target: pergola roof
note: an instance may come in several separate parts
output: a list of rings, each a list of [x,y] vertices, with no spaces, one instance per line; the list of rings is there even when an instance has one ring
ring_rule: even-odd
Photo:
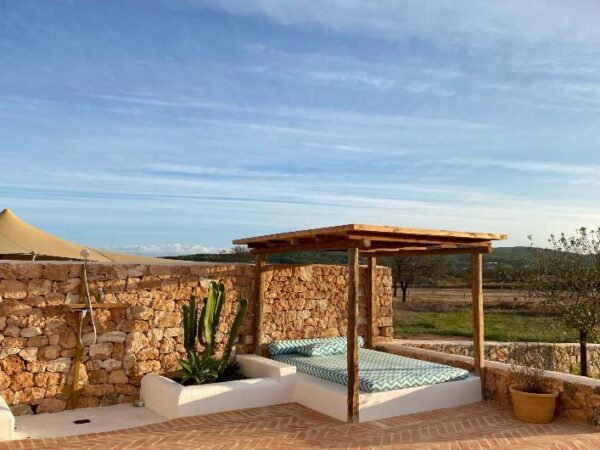
[[[358,224],[343,225],[280,233],[234,240],[235,245],[247,245],[254,254],[286,253],[318,250],[327,251],[342,251],[352,248],[358,248],[360,253],[365,256],[401,256],[425,254],[490,253],[493,240],[503,240],[508,237],[504,234],[438,230]]]

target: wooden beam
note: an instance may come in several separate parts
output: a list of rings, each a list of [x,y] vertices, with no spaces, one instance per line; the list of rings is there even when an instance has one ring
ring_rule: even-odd
[[[255,272],[253,296],[254,305],[253,328],[254,349],[256,354],[262,356],[263,328],[263,313],[264,291],[264,279],[263,272],[264,270],[265,256],[261,254],[255,254]]]
[[[369,257],[368,260],[367,293],[368,328],[367,331],[367,348],[372,349],[374,348],[378,333],[377,319],[378,305],[377,299],[376,270],[376,257]]]
[[[359,284],[359,253],[357,248],[352,248],[348,250],[348,302],[347,335],[347,371],[348,375],[347,398],[347,423],[358,423],[359,419],[359,409],[358,356],[358,306]]]
[[[433,237],[421,237],[402,234],[388,234],[380,233],[358,232],[352,232],[347,235],[348,240],[355,240],[370,239],[374,242],[385,242],[411,244],[437,245],[442,244],[449,244],[453,243],[458,244],[463,244],[489,242],[489,239],[469,239],[445,236]]]
[[[288,243],[277,245],[272,244],[268,247],[258,246],[258,244],[250,244],[252,253],[257,254],[293,253],[294,252],[323,250],[344,251],[351,247],[368,248],[371,244],[369,240],[355,241],[350,241],[343,239],[345,240],[325,241],[321,242],[301,243],[297,245],[291,245]]]
[[[464,254],[477,254],[492,253],[492,246],[487,247],[479,247],[457,248],[435,249],[416,249],[412,250],[402,249],[394,251],[387,251],[379,249],[371,250],[361,250],[362,256],[389,257],[404,256],[427,255],[441,255]]]
[[[485,372],[484,339],[484,316],[483,293],[482,254],[475,254],[471,256],[471,273],[472,295],[473,327],[474,368],[475,374],[479,376],[481,381],[481,389],[483,398],[485,399]]]

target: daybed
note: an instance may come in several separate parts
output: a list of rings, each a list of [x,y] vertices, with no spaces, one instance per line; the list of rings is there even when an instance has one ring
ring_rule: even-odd
[[[412,413],[473,403],[481,400],[480,380],[462,369],[367,349],[359,348],[359,414],[362,422]],[[345,338],[282,341],[275,341],[269,345],[270,356],[277,361],[295,366],[297,370],[295,396],[296,402],[328,415],[345,421],[347,412],[347,359]],[[359,338],[359,347],[362,347],[363,340]]]

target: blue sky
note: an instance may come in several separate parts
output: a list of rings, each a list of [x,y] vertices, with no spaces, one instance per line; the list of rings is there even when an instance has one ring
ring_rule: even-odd
[[[563,1],[504,2],[360,0],[132,1],[0,1],[0,208],[8,207],[24,219],[55,234],[89,245],[152,254],[195,252],[227,247],[234,237],[352,222],[509,233],[508,245],[524,244],[529,233],[542,244],[547,234],[600,224],[600,2],[579,1],[576,9]]]

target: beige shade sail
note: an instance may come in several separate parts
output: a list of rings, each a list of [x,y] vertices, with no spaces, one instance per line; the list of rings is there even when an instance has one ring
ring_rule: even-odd
[[[81,250],[87,248],[91,254],[88,259],[95,262],[132,263],[143,263],[152,264],[169,262],[169,260],[104,251],[64,240],[37,228],[20,219],[8,209],[4,209],[0,214],[0,260],[32,260],[35,253],[35,260],[82,260]]]

